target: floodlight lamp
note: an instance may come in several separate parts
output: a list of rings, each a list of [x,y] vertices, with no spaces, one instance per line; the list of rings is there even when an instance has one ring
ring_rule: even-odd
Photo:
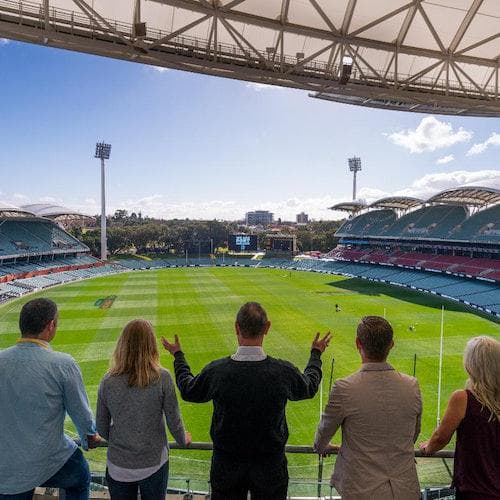
[[[353,64],[353,60],[352,58],[348,56],[344,56],[342,60],[342,64],[348,66],[352,66]]]
[[[354,172],[361,171],[361,159],[358,157],[348,158],[349,171]]]
[[[95,158],[105,159],[109,159],[110,157],[111,148],[111,144],[107,144],[103,142],[99,143],[96,143]]]

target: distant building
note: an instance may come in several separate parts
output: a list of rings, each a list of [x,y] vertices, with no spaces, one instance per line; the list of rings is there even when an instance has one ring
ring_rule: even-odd
[[[296,222],[299,224],[307,224],[309,220],[308,218],[308,214],[301,212],[301,213],[296,215]]]
[[[247,212],[245,218],[246,224],[250,226],[259,225],[265,225],[273,223],[274,214],[268,211],[260,210],[255,211]]]

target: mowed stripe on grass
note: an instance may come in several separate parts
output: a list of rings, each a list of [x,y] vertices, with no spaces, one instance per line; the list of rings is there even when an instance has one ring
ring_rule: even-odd
[[[139,317],[151,320],[159,336],[171,338],[176,333],[180,336],[184,350],[195,373],[213,359],[231,354],[235,350],[234,319],[240,305],[249,299],[261,302],[267,310],[272,326],[264,346],[269,355],[288,359],[302,369],[307,361],[311,340],[316,332],[332,331],[334,335],[330,349],[324,357],[323,401],[327,399],[331,360],[335,357],[334,379],[344,376],[359,368],[359,357],[354,345],[355,329],[360,316],[371,314],[386,315],[395,329],[395,347],[389,360],[399,370],[411,374],[413,369],[413,356],[417,353],[417,374],[422,390],[424,406],[422,438],[430,436],[436,422],[438,359],[441,304],[446,305],[442,409],[452,391],[463,386],[466,378],[462,365],[462,352],[469,337],[484,334],[500,337],[500,325],[454,304],[436,297],[354,279],[311,273],[267,269],[201,268],[185,268],[125,273],[56,287],[15,301],[0,307],[0,349],[12,345],[18,336],[18,316],[21,305],[34,296],[46,296],[56,301],[60,309],[59,331],[53,343],[54,348],[71,354],[80,364],[92,407],[95,408],[98,383],[106,371],[117,339],[127,321]],[[291,444],[311,444],[319,417],[319,393],[313,400],[288,404],[287,414]],[[197,405],[181,402],[185,424],[197,441],[208,440],[212,404]],[[205,452],[175,452],[172,461],[172,474],[207,478],[209,457]],[[290,475],[297,477],[315,477],[315,457],[290,457]],[[424,477],[433,482],[447,482],[444,469],[426,463],[421,470]],[[102,450],[87,454],[94,468],[104,468],[105,454]],[[109,309],[96,308],[95,301],[116,294],[116,299]],[[165,367],[172,369],[172,359],[162,351],[161,360]],[[74,432],[72,424],[67,422],[68,431]],[[335,313],[336,302],[343,311]],[[330,473],[326,466],[325,477]]]

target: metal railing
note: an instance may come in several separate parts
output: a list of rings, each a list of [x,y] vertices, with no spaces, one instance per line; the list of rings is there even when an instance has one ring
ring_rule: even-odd
[[[312,479],[308,481],[303,481],[291,479],[289,482],[291,486],[309,486],[310,491],[315,490],[316,494],[313,498],[324,499],[335,499],[339,498],[334,492],[333,488],[328,481],[323,480],[324,463],[324,459],[316,452],[312,446],[300,445],[286,445],[285,450],[286,454],[316,455],[318,458],[316,479]],[[415,458],[423,458],[427,459],[431,458],[438,459],[442,461],[450,478],[452,473],[445,459],[454,459],[454,451],[448,450],[443,450],[438,452],[433,455],[425,455],[419,450],[414,450]],[[191,488],[191,484],[197,482],[195,479],[187,477],[178,477],[172,476],[171,481],[185,482],[186,488],[169,488],[169,492],[187,495],[183,498],[190,499],[196,492]],[[422,491],[422,499],[427,500],[431,500],[435,498],[449,498],[454,492],[448,488],[431,487],[427,488]],[[183,447],[174,442],[168,444],[171,450],[196,451],[200,451],[213,452],[213,444],[209,442],[194,442],[188,447]],[[105,480],[103,476],[94,474],[93,481],[100,485],[105,486]],[[105,440],[98,444],[98,448],[105,448],[109,445]],[[206,498],[210,498],[209,482],[207,480],[208,489]],[[334,449],[330,455],[337,455],[338,451]],[[64,493],[60,493],[60,497],[64,499]],[[328,491],[325,496],[322,491]],[[79,440],[75,440],[78,445]]]

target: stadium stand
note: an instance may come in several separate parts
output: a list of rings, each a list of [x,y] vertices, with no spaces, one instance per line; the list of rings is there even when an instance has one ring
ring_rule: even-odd
[[[342,229],[342,235],[349,236],[354,235],[359,236],[363,236],[366,234],[378,234],[383,232],[386,228],[390,227],[395,223],[397,216],[393,210],[384,209],[365,213],[345,223]]]
[[[338,204],[331,209],[350,212],[351,216],[335,233],[339,239],[339,245],[322,257],[335,263],[328,267],[340,274],[351,275],[413,288],[454,299],[498,316],[500,311],[500,189],[466,186],[441,192],[426,201],[413,198],[395,196],[381,199],[370,205],[362,204]],[[376,223],[385,211],[393,211],[394,221],[386,226]]]
[[[32,255],[39,255],[76,252],[87,252],[89,249],[75,238],[66,232],[51,221],[35,218],[31,219],[7,219],[5,218],[0,221],[0,259],[11,258],[17,258]]]
[[[404,210],[402,201],[408,199],[403,197],[386,198],[370,205],[350,207],[345,204],[339,204],[331,208],[335,210],[346,210],[354,214],[362,210],[366,211],[347,220],[335,234],[339,237],[354,236],[372,238],[419,240],[426,239],[437,241],[441,240],[463,242],[500,243],[500,190],[477,187],[466,187],[445,191],[420,204],[425,205],[418,208],[414,198]],[[392,209],[380,210],[376,208],[388,206],[401,209],[404,213],[398,218]],[[469,215],[468,206],[479,210]],[[394,201],[389,203],[385,200],[398,200],[399,204]],[[459,198],[463,194],[464,198]]]
[[[500,241],[500,204],[487,209],[482,210],[456,225],[455,229],[450,236],[454,239],[462,241]]]

